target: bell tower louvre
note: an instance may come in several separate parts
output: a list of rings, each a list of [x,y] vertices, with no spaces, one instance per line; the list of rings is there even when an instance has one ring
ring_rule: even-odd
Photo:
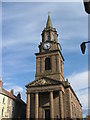
[[[36,69],[35,80],[26,85],[27,101],[27,110],[26,114],[28,119],[38,119],[38,118],[47,120],[52,119],[66,119],[66,118],[70,119],[74,119],[76,118],[81,119],[82,117],[82,106],[78,98],[68,80],[69,79],[65,80],[64,75],[64,60],[63,56],[61,52],[61,46],[59,42],[58,44],[58,35],[55,27],[54,29],[51,20],[50,15],[48,15],[48,19],[46,25],[46,26],[42,32],[42,42],[40,42],[39,48],[39,52],[34,54],[36,55]]]

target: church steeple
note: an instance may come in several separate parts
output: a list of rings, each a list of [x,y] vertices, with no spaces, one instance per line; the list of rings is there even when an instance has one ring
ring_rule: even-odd
[[[46,28],[53,28],[53,27],[50,16],[48,13],[48,18],[46,26]]]
[[[53,41],[53,42],[57,42],[58,44],[58,35],[55,27],[54,29],[51,21],[50,14],[48,14],[48,18],[47,21],[46,26],[42,32],[41,36],[42,34],[42,42]]]
[[[64,81],[64,67],[63,62],[64,64],[64,59],[61,52],[61,46],[59,42],[58,44],[58,36],[57,32],[55,28],[53,28],[51,20],[50,15],[48,15],[48,19],[47,21],[46,28],[44,28],[44,31],[43,29],[41,36],[42,34],[42,42],[40,42],[39,49],[39,53],[34,54],[36,55],[36,79],[37,79],[44,76],[44,77],[48,77],[53,78],[57,80]]]

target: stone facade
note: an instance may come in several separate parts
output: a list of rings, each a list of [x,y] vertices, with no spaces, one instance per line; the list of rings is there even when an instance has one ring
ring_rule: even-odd
[[[36,53],[36,71],[35,80],[27,85],[26,84],[27,92],[27,118],[40,118],[47,119],[54,118],[58,119],[63,118],[82,118],[82,106],[76,95],[69,82],[68,81],[67,79],[65,82],[64,73],[64,60],[63,56],[61,52],[61,46],[58,42],[58,36],[57,32],[55,28],[53,28],[51,21],[50,16],[48,16],[46,27],[42,32],[42,41],[39,46],[39,53]]]

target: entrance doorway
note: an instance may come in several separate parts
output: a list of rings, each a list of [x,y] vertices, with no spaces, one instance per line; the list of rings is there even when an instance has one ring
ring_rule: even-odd
[[[45,120],[50,120],[50,110],[45,110]]]

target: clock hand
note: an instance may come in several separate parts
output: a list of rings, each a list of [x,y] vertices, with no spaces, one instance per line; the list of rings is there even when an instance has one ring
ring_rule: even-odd
[[[46,45],[47,47],[48,49],[48,45]]]

